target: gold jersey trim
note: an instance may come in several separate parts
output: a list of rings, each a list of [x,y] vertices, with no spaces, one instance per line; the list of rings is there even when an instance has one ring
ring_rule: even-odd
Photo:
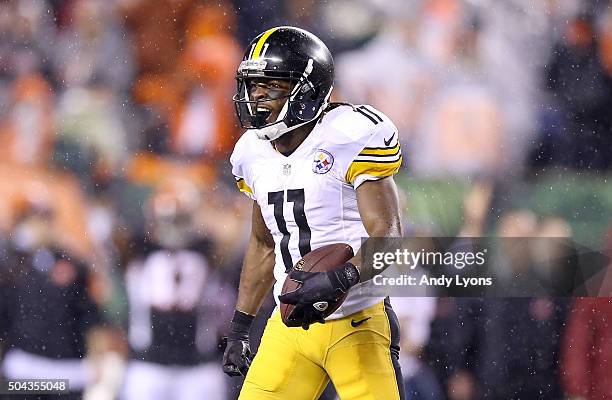
[[[394,147],[384,148],[370,148],[366,147],[360,152],[358,156],[379,156],[383,155],[386,156],[390,156],[397,155],[400,150],[400,146],[398,141]]]
[[[247,184],[243,178],[238,178],[236,182],[238,188],[241,192],[245,193],[251,197],[253,197],[253,192],[252,190]]]
[[[398,160],[390,161],[353,161],[346,174],[346,181],[352,184],[359,175],[368,175],[382,178],[393,175],[399,171],[403,159],[401,155]]]

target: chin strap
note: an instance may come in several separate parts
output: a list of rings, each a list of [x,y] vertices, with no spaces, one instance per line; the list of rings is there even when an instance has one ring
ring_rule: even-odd
[[[284,122],[282,122],[274,125],[259,129],[250,129],[254,131],[259,139],[271,141],[276,139],[288,132],[298,128],[312,121],[310,120],[287,128]]]
[[[270,126],[258,129],[250,129],[254,131],[259,139],[271,141],[276,139],[288,132],[289,132],[306,124],[315,120],[320,117],[323,111],[329,103],[329,99],[333,88],[331,86],[324,100],[316,115],[310,120],[288,127],[286,125],[282,120]],[[283,108],[285,111],[289,101],[288,100]]]

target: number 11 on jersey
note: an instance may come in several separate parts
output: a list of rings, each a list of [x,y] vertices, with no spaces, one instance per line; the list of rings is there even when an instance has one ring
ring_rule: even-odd
[[[286,202],[293,202],[293,209],[294,219],[299,230],[299,250],[302,257],[311,251],[311,247],[310,243],[311,237],[311,232],[304,210],[304,204],[305,200],[304,189],[290,189],[286,191]],[[279,231],[284,235],[280,243],[280,247],[283,261],[287,272],[293,267],[293,263],[289,248],[290,235],[283,212],[285,199],[285,191],[268,192],[268,205],[274,205],[274,215]]]

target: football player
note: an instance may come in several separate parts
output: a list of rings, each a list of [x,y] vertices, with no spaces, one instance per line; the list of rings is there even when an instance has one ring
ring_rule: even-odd
[[[398,363],[399,343],[397,319],[386,298],[366,296],[354,288],[370,286],[374,272],[361,265],[360,251],[348,262],[327,273],[311,273],[291,270],[294,264],[307,253],[324,245],[343,242],[358,250],[364,237],[399,237],[401,230],[397,190],[393,177],[400,167],[402,160],[396,127],[385,115],[371,107],[329,102],[334,75],[333,59],[326,45],[312,33],[293,27],[276,27],[263,32],[250,43],[237,72],[238,90],[234,100],[240,124],[247,130],[237,143],[230,159],[239,189],[253,199],[252,232],[243,265],[237,303],[224,355],[223,368],[229,375],[246,375],[239,399],[317,399],[331,378],[341,399],[404,399],[402,380]],[[255,314],[273,284],[275,300],[296,306],[303,315],[302,329],[284,326],[277,308],[269,319],[257,355],[253,361],[249,346],[249,330]],[[318,302],[333,302],[348,291],[348,296],[339,309],[324,320],[323,313],[312,306]],[[287,274],[302,284],[298,290],[279,297]]]
[[[221,315],[224,299],[224,286],[215,267],[207,261],[210,245],[203,242],[195,232],[193,218],[199,207],[199,191],[188,180],[172,179],[160,186],[147,203],[145,210],[146,223],[146,236],[140,244],[140,251],[128,261],[125,277],[127,299],[129,303],[129,315],[128,336],[130,353],[121,396],[121,400],[158,400],[167,399],[184,400],[193,399],[224,400],[226,390],[225,377],[218,367],[217,353],[218,335],[221,330],[215,316]]]

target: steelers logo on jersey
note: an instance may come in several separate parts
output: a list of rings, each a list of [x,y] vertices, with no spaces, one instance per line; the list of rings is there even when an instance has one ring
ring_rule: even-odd
[[[312,168],[314,173],[320,174],[324,174],[330,171],[332,167],[334,162],[334,158],[331,153],[325,150],[321,149],[316,149],[314,156],[313,166]]]

